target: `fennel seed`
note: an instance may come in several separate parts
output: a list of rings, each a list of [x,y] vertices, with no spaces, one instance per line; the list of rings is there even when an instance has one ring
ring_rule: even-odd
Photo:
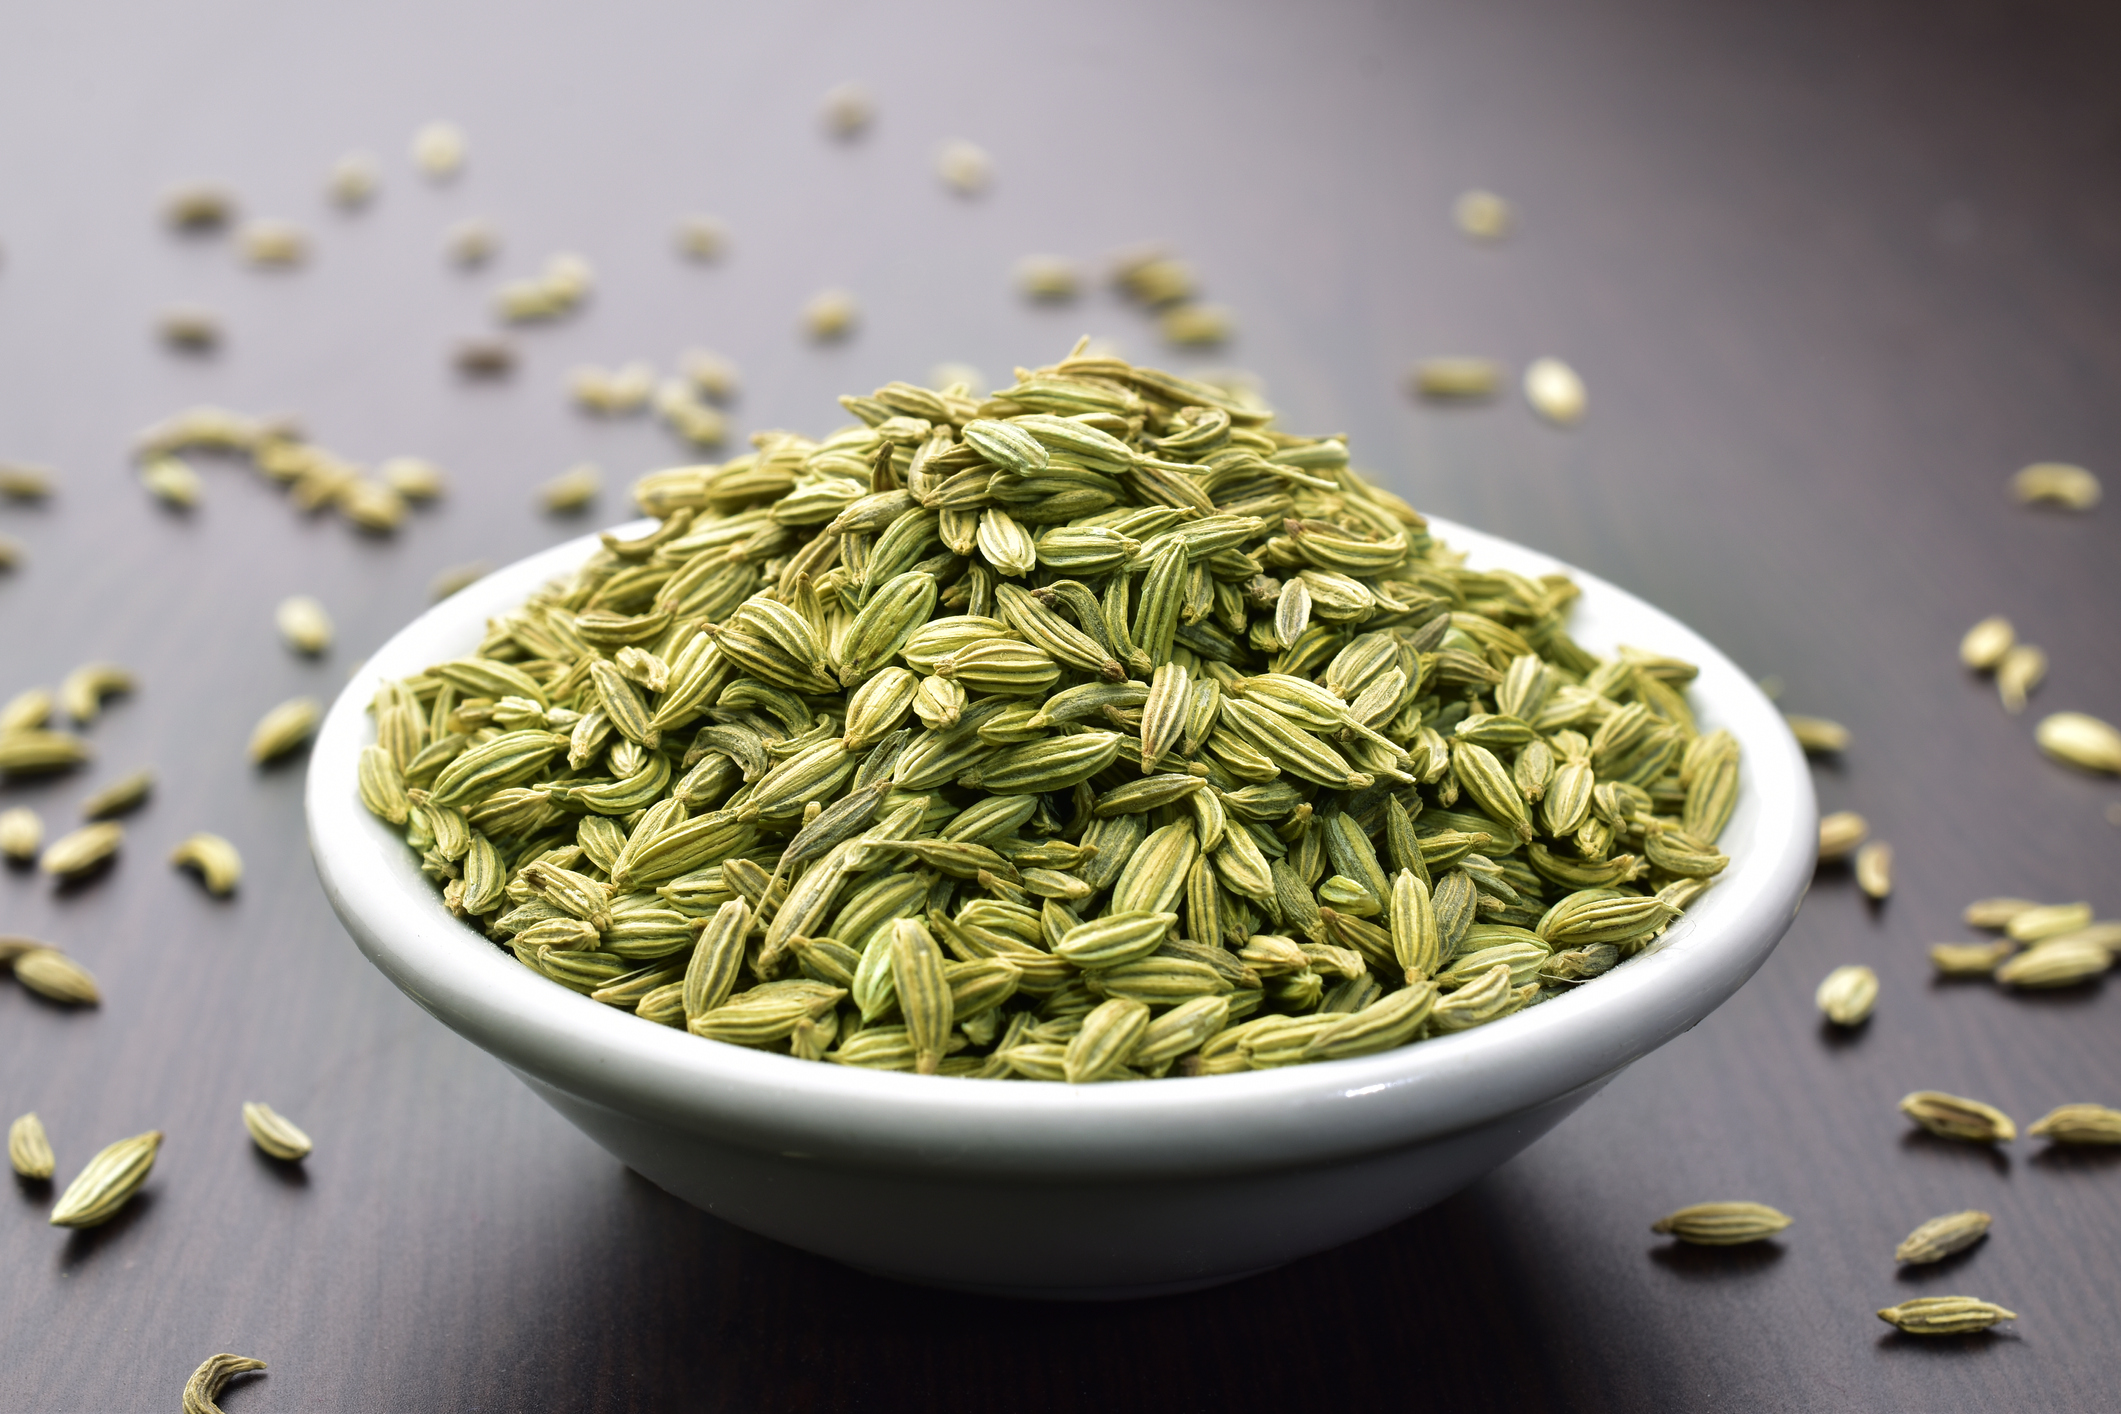
[[[2052,505],[2063,509],[2079,511],[2092,509],[2101,499],[2101,486],[2098,477],[2083,467],[2061,463],[2040,463],[2027,466],[2014,475],[2012,482],[2013,491],[2021,503]]]
[[[1477,242],[1490,243],[1500,241],[1508,234],[1513,224],[1514,214],[1510,205],[1504,198],[1486,190],[1474,189],[1461,194],[1453,204],[1453,220],[1462,233]]]
[[[451,179],[460,171],[466,159],[468,144],[463,132],[453,124],[435,120],[423,126],[416,132],[411,145],[411,153],[414,163],[432,180],[439,182]]]

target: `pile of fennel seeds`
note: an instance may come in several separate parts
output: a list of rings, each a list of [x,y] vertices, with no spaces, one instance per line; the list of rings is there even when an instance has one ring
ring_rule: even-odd
[[[821,441],[766,431],[736,460],[650,474],[635,489],[656,530],[604,548],[490,626],[476,653],[380,688],[358,782],[365,804],[404,833],[452,910],[556,983],[704,1038],[856,1066],[982,1077],[1081,1081],[1220,1073],[1360,1055],[1487,1023],[1593,979],[1655,939],[1728,862],[1714,846],[1737,798],[1737,746],[1725,732],[1697,733],[1685,696],[1692,666],[1636,649],[1595,657],[1563,627],[1576,588],[1563,577],[1467,570],[1409,506],[1350,471],[1344,441],[1293,436],[1216,388],[1080,351],[984,400],[897,383],[840,401],[859,421]]]

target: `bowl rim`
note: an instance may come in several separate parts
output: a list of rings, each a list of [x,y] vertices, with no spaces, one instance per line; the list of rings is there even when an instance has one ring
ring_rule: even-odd
[[[512,1068],[581,1099],[649,1122],[788,1157],[854,1166],[1061,1178],[1205,1174],[1323,1162],[1449,1135],[1598,1083],[1705,1017],[1756,971],[1788,926],[1811,878],[1817,814],[1807,763],[1777,710],[1730,659],[1678,620],[1603,579],[1517,544],[1432,516],[1431,532],[1480,567],[1567,573],[1582,589],[1575,615],[1623,622],[1621,634],[1699,665],[1691,700],[1701,721],[1729,729],[1742,746],[1740,806],[1723,838],[1733,861],[1716,885],[1653,946],[1597,981],[1497,1023],[1369,1056],[1265,1071],[1090,1086],[1012,1083],[853,1069],[709,1042],[610,1008],[548,981],[449,914],[400,837],[362,807],[354,784],[358,751],[373,739],[365,708],[381,683],[474,648],[488,618],[513,610],[537,586],[579,564],[600,542],[595,534],[564,542],[496,571],[422,613],[361,664],[333,704],[314,742],[305,788],[312,852],[327,896],[365,955],[417,1004]],[[622,536],[644,533],[646,520],[614,528]]]

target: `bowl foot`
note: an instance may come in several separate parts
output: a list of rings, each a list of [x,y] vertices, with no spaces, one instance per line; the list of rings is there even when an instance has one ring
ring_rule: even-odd
[[[1245,1280],[1278,1269],[1282,1263],[1271,1263],[1254,1268],[1180,1280],[1120,1285],[1052,1286],[1028,1286],[951,1281],[879,1267],[854,1265],[854,1269],[875,1277],[930,1288],[1012,1300],[1071,1302],[1106,1302],[1138,1300],[1191,1293]]]

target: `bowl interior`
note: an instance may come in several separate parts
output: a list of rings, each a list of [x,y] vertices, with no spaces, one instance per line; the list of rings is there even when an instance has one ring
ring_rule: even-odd
[[[577,566],[598,544],[592,535],[554,547],[492,574],[421,615],[368,660],[335,702],[314,747],[306,793],[313,849],[326,891],[362,949],[414,1001],[513,1067],[596,1104],[743,1143],[857,1163],[953,1164],[1020,1172],[1204,1171],[1322,1158],[1451,1132],[1538,1104],[1603,1077],[1696,1023],[1751,975],[1786,928],[1810,875],[1816,819],[1808,771],[1778,712],[1736,666],[1685,625],[1613,585],[1519,545],[1436,519],[1432,530],[1476,567],[1568,573],[1583,587],[1570,629],[1593,652],[1628,643],[1699,664],[1690,700],[1704,729],[1726,727],[1742,746],[1740,802],[1720,842],[1733,861],[1715,887],[1652,948],[1589,985],[1488,1026],[1363,1058],[1233,1075],[1092,1086],[1016,1084],[856,1070],[703,1041],[588,1000],[542,978],[449,915],[400,838],[361,806],[354,785],[357,752],[374,738],[366,707],[380,682],[474,650],[489,617],[509,612],[540,584]]]

